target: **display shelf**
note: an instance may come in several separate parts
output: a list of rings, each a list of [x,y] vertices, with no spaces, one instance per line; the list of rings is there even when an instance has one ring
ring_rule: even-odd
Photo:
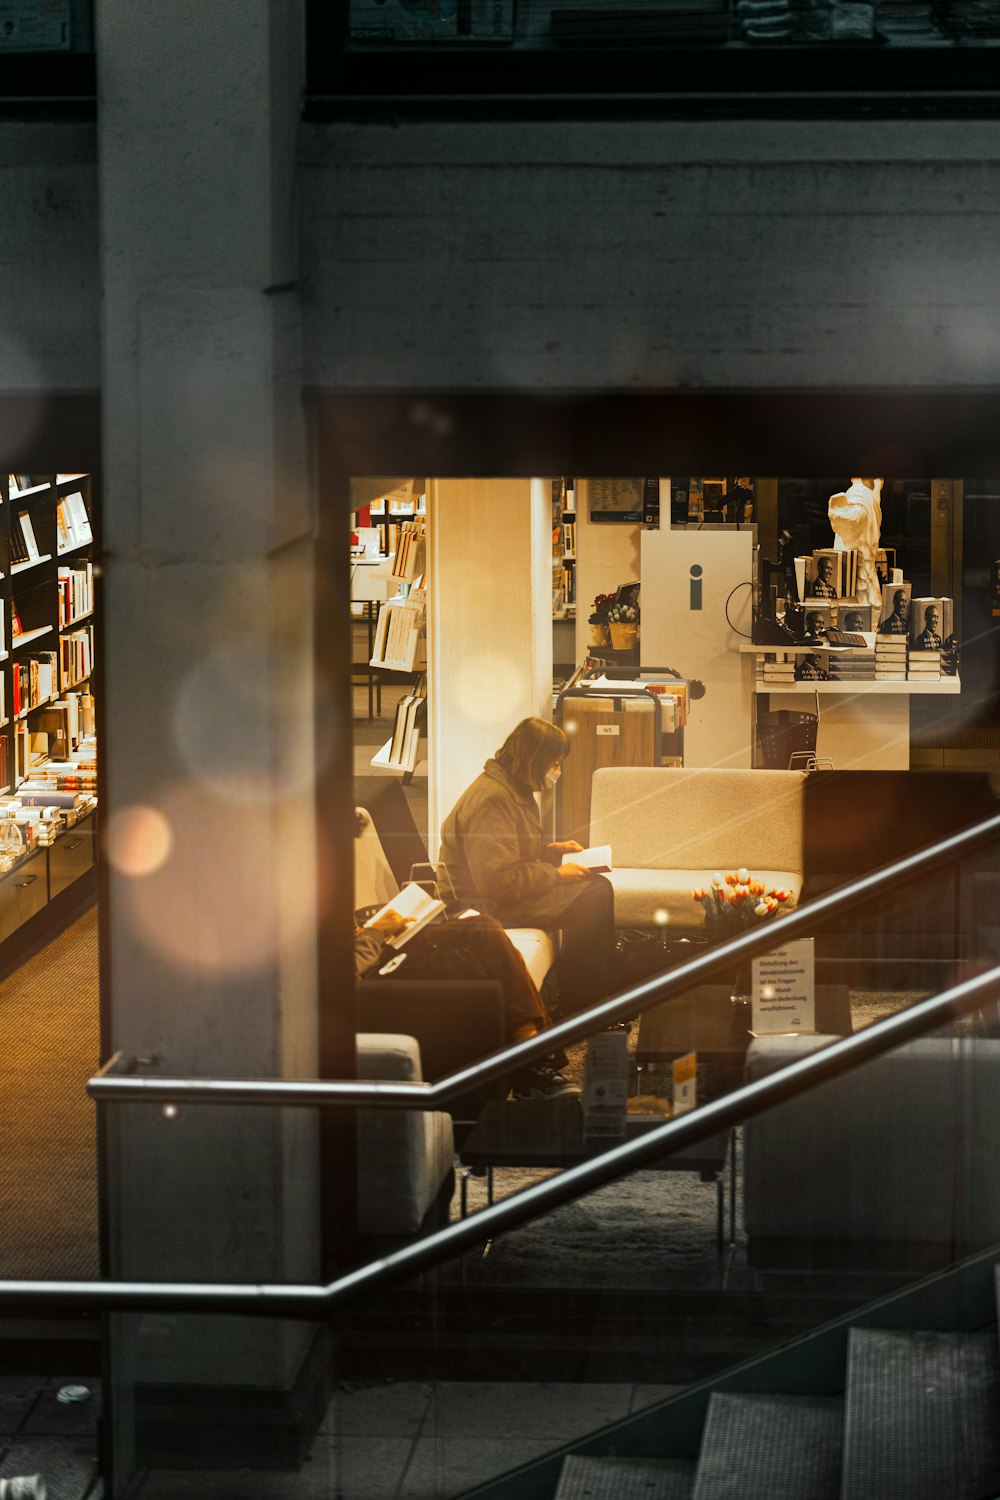
[[[58,694],[52,694],[35,704],[22,709],[16,716],[16,721],[20,722],[24,720],[31,714],[46,707],[56,701]]]
[[[11,564],[10,572],[12,576],[16,576],[41,566],[46,563],[52,561],[52,554],[48,553],[21,563],[15,563]]]
[[[62,558],[86,549],[93,545],[92,537],[63,549],[57,549],[57,554],[58,558]]]
[[[43,494],[51,489],[51,484],[49,480],[23,489],[11,490],[10,497],[11,502]]]
[[[956,695],[961,692],[961,680],[957,676],[923,681],[913,679],[901,680],[805,680],[782,683],[754,681],[754,691],[756,695],[800,694],[804,695],[825,694],[837,694],[843,696],[875,695],[880,696],[911,696],[919,694]]]
[[[88,619],[92,618],[94,611],[91,609],[59,626],[60,633],[67,631],[77,626]]]
[[[72,682],[62,683],[60,688],[60,692],[67,692],[74,691],[89,681],[92,674],[88,673]]]
[[[18,651],[24,646],[48,634],[52,633],[54,628],[51,624],[30,631],[24,632],[12,640],[12,651]]]

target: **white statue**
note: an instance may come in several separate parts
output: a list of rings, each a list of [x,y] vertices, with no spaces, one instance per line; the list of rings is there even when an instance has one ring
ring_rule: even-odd
[[[855,549],[858,554],[856,598],[877,608],[881,605],[881,592],[876,565],[882,517],[880,499],[884,479],[852,478],[849,489],[830,495],[828,513],[834,535],[835,550]]]

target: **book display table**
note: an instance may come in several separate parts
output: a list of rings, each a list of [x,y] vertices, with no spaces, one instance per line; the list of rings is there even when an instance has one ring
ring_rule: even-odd
[[[835,769],[909,769],[910,752],[910,698],[916,695],[959,695],[962,683],[957,675],[924,680],[914,679],[801,680],[778,684],[757,678],[753,685],[756,698],[768,697],[770,710],[813,711],[818,708],[816,757],[829,760]],[[799,645],[780,646],[740,645],[740,655],[758,656],[768,652],[782,652],[789,656],[817,651],[815,646]],[[837,653],[849,658],[853,648],[847,647]],[[866,638],[873,643],[876,636],[869,634]]]
[[[489,1102],[460,1148],[461,1164],[473,1172],[486,1175],[489,1203],[493,1202],[493,1171],[498,1168],[566,1168],[598,1155],[619,1142],[614,1137],[584,1138],[582,1100],[571,1097],[552,1100],[514,1100]],[[735,1189],[735,1167],[730,1133],[723,1131],[702,1142],[648,1164],[643,1170],[696,1172],[702,1182],[716,1184],[716,1228],[718,1248],[722,1251],[725,1235],[724,1186],[725,1168],[729,1162],[731,1214]],[[627,1115],[625,1140],[631,1140],[665,1123],[663,1116]],[[461,1181],[461,1212],[464,1219],[467,1209],[467,1183],[464,1174]]]
[[[698,1057],[698,1099],[702,1102],[736,1088],[742,1081],[745,1059],[750,1040],[751,1006],[732,1002],[730,985],[710,984],[697,987],[641,1015],[635,1061],[641,1077],[668,1072],[674,1059],[694,1051]],[[816,985],[816,1031],[822,1034],[845,1036],[853,1031],[847,985]],[[652,1080],[641,1085],[643,1090],[655,1091]]]

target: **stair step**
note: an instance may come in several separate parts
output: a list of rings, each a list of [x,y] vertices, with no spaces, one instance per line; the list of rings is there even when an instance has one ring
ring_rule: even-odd
[[[696,1466],[693,1461],[674,1459],[629,1459],[571,1456],[564,1460],[554,1500],[691,1500]]]
[[[883,1500],[898,1495],[910,1500],[938,1500],[942,1497],[977,1497],[1000,1490],[1000,1442],[994,1428],[1000,1401],[1000,1369],[996,1330],[972,1334],[852,1329],[849,1336],[843,1455],[842,1500]]]
[[[703,1434],[693,1500],[839,1500],[843,1408],[840,1398],[714,1393],[710,1401]]]

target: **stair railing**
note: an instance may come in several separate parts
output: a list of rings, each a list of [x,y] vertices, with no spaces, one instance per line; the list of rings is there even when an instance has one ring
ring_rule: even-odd
[[[209,1312],[316,1320],[335,1316],[372,1295],[634,1171],[659,1158],[735,1126],[946,1023],[1000,1000],[1000,966],[996,966],[721,1097],[464,1219],[323,1285],[78,1281],[0,1281],[0,1308],[51,1312],[166,1311]],[[87,1088],[100,1101],[304,1105],[439,1107],[445,1097],[504,1072],[527,1055],[528,1042],[511,1048],[436,1085],[396,1085],[375,1082],[137,1078],[122,1073],[131,1063],[119,1053]],[[740,937],[547,1032],[540,1039],[548,1052],[557,1038],[574,1040],[680,993],[717,970],[774,945],[772,926]],[[782,936],[837,916],[906,879],[982,845],[1000,832],[1000,815],[854,881],[781,918]]]

